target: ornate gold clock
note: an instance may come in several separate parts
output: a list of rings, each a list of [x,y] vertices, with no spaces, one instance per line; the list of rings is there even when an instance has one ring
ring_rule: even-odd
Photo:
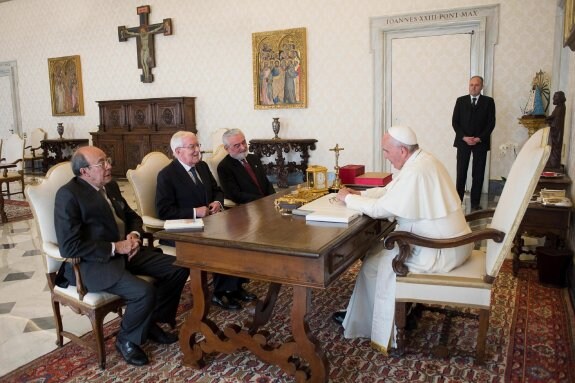
[[[313,192],[325,192],[328,190],[327,179],[327,168],[322,166],[316,165],[310,165],[306,170],[307,188]]]

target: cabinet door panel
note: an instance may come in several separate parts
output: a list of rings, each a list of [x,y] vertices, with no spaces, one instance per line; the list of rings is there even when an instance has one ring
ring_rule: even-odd
[[[125,160],[124,177],[126,176],[125,173],[129,169],[135,169],[145,155],[150,152],[149,136],[145,135],[124,135],[124,148]]]
[[[112,158],[113,162],[112,173],[115,176],[125,177],[124,166],[125,168],[125,163],[122,149],[123,145],[122,135],[100,135],[94,138],[94,144],[105,152],[108,157]]]
[[[170,147],[170,143],[171,135],[169,134],[163,135],[165,134],[157,134],[151,136],[150,143],[150,151],[156,151],[161,152],[165,154],[170,158],[172,158],[172,151]]]
[[[127,128],[126,109],[124,105],[120,104],[108,104],[100,107],[101,119],[101,124],[103,124],[105,131],[110,132],[121,132],[126,130]]]
[[[148,103],[134,103],[129,106],[129,117],[130,131],[135,132],[139,131],[144,132],[149,132],[155,130],[154,127],[152,115],[152,105]]]
[[[181,104],[177,102],[158,102],[156,105],[156,120],[158,131],[176,131],[182,129],[182,113]]]

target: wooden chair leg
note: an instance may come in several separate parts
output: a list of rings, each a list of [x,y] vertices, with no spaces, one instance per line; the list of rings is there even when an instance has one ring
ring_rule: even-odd
[[[103,323],[105,316],[96,311],[89,316],[91,322],[96,344],[97,353],[99,365],[102,370],[105,369],[106,361],[105,347],[104,340],[104,334]]]
[[[51,303],[53,304],[52,305],[56,328],[56,337],[57,335],[56,343],[58,347],[62,347],[63,346],[63,342],[62,329],[63,331],[62,319],[60,309],[60,303],[52,298]]]
[[[395,302],[395,324],[397,332],[396,336],[397,350],[400,356],[405,353],[405,336],[406,318],[406,314],[407,310],[406,308],[407,302]]]
[[[479,364],[483,364],[485,357],[486,341],[489,324],[490,310],[488,309],[480,309],[479,316],[479,323],[478,336],[476,350],[476,362]]]

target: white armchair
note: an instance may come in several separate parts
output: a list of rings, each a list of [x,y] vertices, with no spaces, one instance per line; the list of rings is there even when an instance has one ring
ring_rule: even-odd
[[[121,309],[124,303],[122,299],[115,295],[103,292],[87,292],[83,285],[77,259],[64,258],[60,256],[54,224],[54,214],[55,196],[58,189],[73,177],[71,166],[69,162],[64,162],[51,167],[43,182],[35,185],[28,185],[25,190],[28,199],[39,231],[46,263],[46,274],[50,291],[57,336],[56,343],[59,347],[63,347],[63,336],[76,343],[97,353],[99,365],[104,370],[106,361],[103,327],[103,322],[107,314],[115,312],[121,315]],[[64,330],[60,310],[60,305],[68,306],[71,310],[81,315],[85,315],[90,319],[95,339],[95,343],[90,342],[69,331]],[[73,262],[78,286],[70,286],[66,288],[59,287],[55,283],[56,276],[62,262]]]
[[[127,174],[128,180],[133,189],[139,214],[142,218],[145,231],[152,234],[159,230],[163,230],[164,221],[157,217],[155,202],[157,179],[157,175],[163,168],[169,164],[171,160],[163,153],[159,152],[150,152],[143,158],[141,163],[134,169],[128,169]],[[165,254],[175,255],[175,247],[161,245],[159,246]]]
[[[23,159],[24,153],[24,140],[17,134],[13,134],[7,139],[6,139],[2,147],[3,149],[1,163],[4,164],[11,164],[16,166],[9,169],[4,169],[0,176],[0,185],[6,184],[6,189],[1,191],[8,197],[14,194],[24,193]],[[21,190],[17,192],[10,192],[10,182],[20,182],[21,186]]]
[[[25,162],[29,161],[31,164],[32,171],[35,171],[36,167],[35,165],[37,161],[43,160],[43,153],[41,147],[41,141],[45,139],[47,135],[45,131],[40,128],[37,128],[30,133],[30,138],[25,141],[25,148],[23,160]]]
[[[422,303],[479,309],[479,326],[475,360],[479,363],[484,361],[487,334],[489,323],[492,287],[504,260],[513,246],[513,241],[550,152],[550,148],[547,142],[549,128],[545,128],[534,134],[524,146],[515,160],[496,208],[488,228],[475,231],[467,235],[451,239],[435,240],[400,231],[391,233],[385,240],[386,248],[391,249],[397,244],[401,250],[392,263],[397,276],[395,319],[397,331],[397,348],[401,355],[405,350],[405,329],[408,304],[415,303]],[[486,249],[474,250],[470,259],[464,264],[448,273],[426,274],[410,273],[404,263],[410,253],[410,244],[434,248],[454,247],[479,240],[487,240]],[[434,351],[441,356],[447,356],[447,347],[439,344]],[[480,211],[469,215],[467,219],[485,218],[486,212]]]

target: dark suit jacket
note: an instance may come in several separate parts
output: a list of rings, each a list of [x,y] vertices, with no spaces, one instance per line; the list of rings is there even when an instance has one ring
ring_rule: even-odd
[[[474,150],[490,150],[490,137],[496,122],[494,101],[491,97],[480,95],[474,110],[471,104],[471,98],[469,94],[458,98],[455,105],[452,118],[452,125],[456,134],[453,147],[469,147],[463,140],[463,136],[479,137],[482,141],[474,146]]]
[[[125,257],[121,255],[112,256],[112,243],[122,239],[109,204],[90,184],[79,177],[75,177],[57,191],[55,202],[55,228],[61,255],[66,258],[75,257],[81,258],[80,267],[84,284],[88,290],[97,291],[110,287],[120,278],[125,268]],[[121,194],[119,187],[116,181],[112,181],[105,186],[106,192],[113,206],[117,216],[125,222],[126,233],[134,231],[142,232],[142,221],[139,215],[131,209]],[[66,263],[64,274],[67,281],[74,285],[75,279],[71,266]]]
[[[157,181],[156,200],[156,208],[158,216],[161,220],[174,219],[193,218],[193,208],[205,206],[214,201],[218,201],[223,205],[224,196],[216,181],[205,162],[201,161],[195,166],[203,184],[203,188],[195,184],[189,174],[180,162],[176,158],[173,161],[158,173]]]
[[[241,162],[233,158],[228,154],[219,164],[217,170],[221,186],[224,192],[225,197],[236,203],[247,203],[275,193],[275,191],[265,174],[263,166],[259,158],[252,154],[248,154],[246,158],[254,172],[262,191],[261,193],[258,188]]]

